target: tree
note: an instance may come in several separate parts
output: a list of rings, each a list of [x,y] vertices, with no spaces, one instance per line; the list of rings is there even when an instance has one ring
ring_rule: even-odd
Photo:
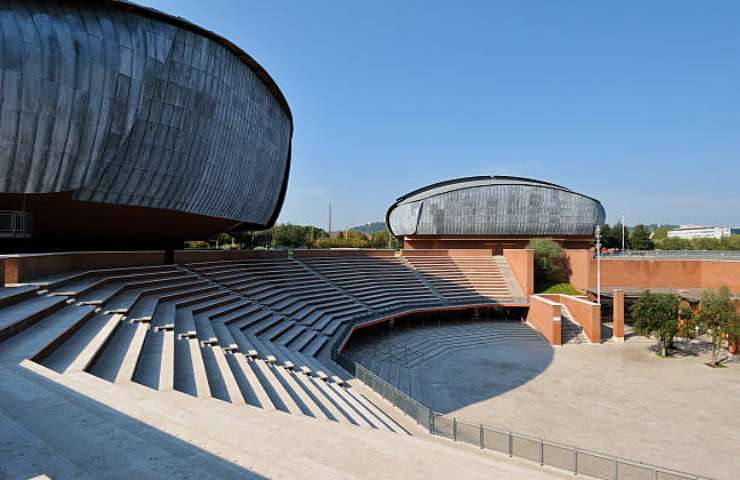
[[[645,226],[641,224],[639,224],[632,228],[630,235],[630,244],[632,249],[639,250],[652,250],[656,247],[653,242],[650,238],[649,232]]]
[[[621,249],[622,245],[622,223],[618,223],[611,227],[607,224],[603,225],[601,236],[603,246],[610,249],[613,248]],[[625,248],[629,248],[629,243],[628,232],[625,228]]]
[[[653,336],[657,338],[661,356],[666,357],[670,347],[678,331],[679,323],[679,312],[680,298],[672,294],[653,293],[649,289],[640,295],[630,309],[633,318],[636,333],[645,336]]]
[[[709,333],[711,337],[712,347],[712,353],[710,365],[715,366],[719,363],[718,358],[724,339],[732,335],[736,335],[740,334],[740,324],[736,316],[734,305],[729,287],[723,285],[716,289],[707,289],[702,292],[701,300],[697,317],[698,322],[703,333]]]
[[[667,227],[657,227],[653,233],[652,238],[653,242],[661,241],[667,239],[667,235],[668,229]]]
[[[687,250],[691,248],[691,242],[685,239],[672,237],[659,241],[658,243],[661,249],[666,250]]]
[[[537,278],[552,281],[562,281],[567,280],[567,264],[561,247],[558,243],[551,239],[542,238],[544,239],[532,239],[526,247],[534,251],[535,273]]]

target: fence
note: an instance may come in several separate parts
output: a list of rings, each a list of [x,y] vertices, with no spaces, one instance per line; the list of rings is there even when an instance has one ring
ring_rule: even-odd
[[[18,211],[8,211],[0,210],[0,237],[9,238],[30,238],[32,231],[32,217],[30,213]]]
[[[574,447],[518,433],[498,429],[487,426],[459,421],[455,418],[438,413],[421,404],[356,362],[350,371],[354,371],[357,379],[383,397],[432,434],[485,449],[528,460],[552,467],[604,480],[711,480],[707,477],[699,476]],[[336,357],[340,364],[350,362],[340,354]]]
[[[606,253],[602,254],[602,259],[614,258],[623,259],[635,258],[636,259],[649,258],[662,259],[717,259],[740,260],[740,251],[724,250],[648,250],[643,251],[633,250],[628,250],[623,252]]]

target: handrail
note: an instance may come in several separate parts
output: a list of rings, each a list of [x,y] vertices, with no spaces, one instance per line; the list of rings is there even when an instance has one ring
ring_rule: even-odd
[[[543,439],[534,436],[498,429],[480,424],[471,424],[437,412],[425,406],[357,362],[352,362],[339,352],[337,356],[340,364],[354,363],[351,370],[359,381],[393,404],[393,405],[426,429],[430,434],[477,446],[482,449],[492,450],[520,458],[568,471],[575,474],[583,474],[606,480],[621,480],[640,479],[649,477],[657,480],[663,474],[677,480],[712,480],[707,477],[658,466],[653,464],[624,458]],[[628,465],[629,470],[619,468]],[[592,462],[583,462],[589,458]]]
[[[690,259],[736,259],[740,260],[740,250],[628,250],[622,252],[602,253],[602,260],[609,259],[640,259],[644,258],[667,259],[679,259],[683,258]]]
[[[6,210],[0,210],[0,237],[23,238],[27,238],[31,237],[32,231],[32,216],[29,212]]]

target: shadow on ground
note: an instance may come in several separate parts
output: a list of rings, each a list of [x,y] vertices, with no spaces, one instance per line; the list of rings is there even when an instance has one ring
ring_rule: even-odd
[[[210,478],[263,479],[260,475],[132,418],[25,368],[17,366],[0,368],[3,380],[0,387],[0,479],[30,478],[42,475],[52,478]]]
[[[509,342],[492,345],[482,345],[450,350],[445,355],[433,359],[424,365],[420,372],[423,389],[423,397],[429,407],[436,411],[446,414],[464,407],[498,396],[527,383],[544,371],[552,361],[554,352],[552,346],[542,338],[539,342],[528,341],[524,342],[512,338]]]
[[[520,322],[500,319],[476,321],[415,321],[413,326],[394,329],[380,326],[375,336],[369,332],[351,339],[345,352],[347,356],[427,407],[444,414],[501,395],[530,381],[544,371],[553,362],[554,348],[529,326]]]

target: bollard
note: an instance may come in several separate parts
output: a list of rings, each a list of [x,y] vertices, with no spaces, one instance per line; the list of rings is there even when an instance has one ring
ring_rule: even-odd
[[[574,462],[573,471],[574,475],[578,475],[578,448],[574,449]]]
[[[544,464],[544,441],[541,439],[539,443],[539,453],[540,465],[543,466]]]
[[[483,449],[484,447],[484,429],[483,424],[480,424],[480,448]]]

